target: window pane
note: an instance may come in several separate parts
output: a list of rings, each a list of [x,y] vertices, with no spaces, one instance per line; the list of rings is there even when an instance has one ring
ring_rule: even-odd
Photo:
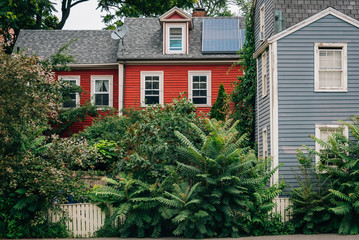
[[[65,95],[64,96],[65,102],[63,103],[63,107],[66,108],[72,108],[76,107],[76,94],[67,94]]]
[[[178,48],[182,49],[182,41],[181,39],[179,40],[170,40],[170,48]]]
[[[182,35],[182,28],[170,28],[170,36],[175,35]]]
[[[159,104],[159,96],[145,96],[145,103],[149,105],[152,104]]]
[[[207,104],[207,98],[201,98],[193,97],[193,103],[196,104]]]
[[[98,106],[109,106],[109,94],[95,94],[95,105]]]
[[[95,80],[95,92],[109,92],[109,80]]]
[[[193,76],[193,82],[199,82],[200,78],[199,76]]]
[[[319,87],[322,88],[330,88],[334,89],[341,88],[342,86],[342,72],[340,71],[323,71],[325,72],[319,71]]]

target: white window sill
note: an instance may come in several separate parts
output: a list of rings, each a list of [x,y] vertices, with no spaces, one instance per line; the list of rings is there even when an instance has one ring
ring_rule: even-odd
[[[318,89],[314,90],[314,92],[348,92],[348,90],[346,89]]]
[[[213,107],[211,105],[207,104],[203,105],[199,104],[195,104],[193,105],[199,108],[204,107]]]

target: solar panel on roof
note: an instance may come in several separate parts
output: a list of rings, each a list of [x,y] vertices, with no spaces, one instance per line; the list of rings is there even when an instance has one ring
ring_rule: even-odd
[[[241,37],[241,30],[239,26],[239,19],[203,19],[202,53],[236,53],[240,50],[243,45],[244,41]]]

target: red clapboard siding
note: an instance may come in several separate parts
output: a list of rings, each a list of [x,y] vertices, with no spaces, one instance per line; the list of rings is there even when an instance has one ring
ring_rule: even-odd
[[[81,95],[80,102],[81,105],[85,104],[86,101],[90,100],[91,90],[91,75],[113,75],[113,107],[118,109],[119,98],[118,89],[119,91],[118,80],[118,69],[92,69],[88,70],[73,70],[69,72],[57,72],[56,77],[59,75],[63,75],[80,76],[80,85],[84,91]],[[92,125],[93,118],[88,116],[84,121],[77,123],[70,127],[69,131],[62,136],[67,136],[73,134],[71,133],[76,133],[82,130],[87,126]],[[105,113],[99,112],[103,115]]]
[[[164,71],[164,102],[169,103],[173,101],[173,98],[177,98],[181,92],[188,92],[188,71],[211,71],[212,101],[212,106],[216,99],[220,83],[222,82],[228,95],[233,89],[232,82],[236,81],[238,75],[242,75],[239,65],[230,69],[231,65],[167,65],[163,66],[157,65],[127,65],[125,71],[125,99],[124,103],[125,107],[132,106],[140,106],[140,75],[141,71]],[[197,110],[206,113],[210,112],[210,107],[202,107]]]

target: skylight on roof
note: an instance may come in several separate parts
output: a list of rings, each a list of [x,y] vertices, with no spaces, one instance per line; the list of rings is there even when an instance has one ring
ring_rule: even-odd
[[[239,19],[203,19],[202,46],[202,53],[237,53],[242,47],[244,43],[244,36],[244,31],[241,31],[239,21]]]

